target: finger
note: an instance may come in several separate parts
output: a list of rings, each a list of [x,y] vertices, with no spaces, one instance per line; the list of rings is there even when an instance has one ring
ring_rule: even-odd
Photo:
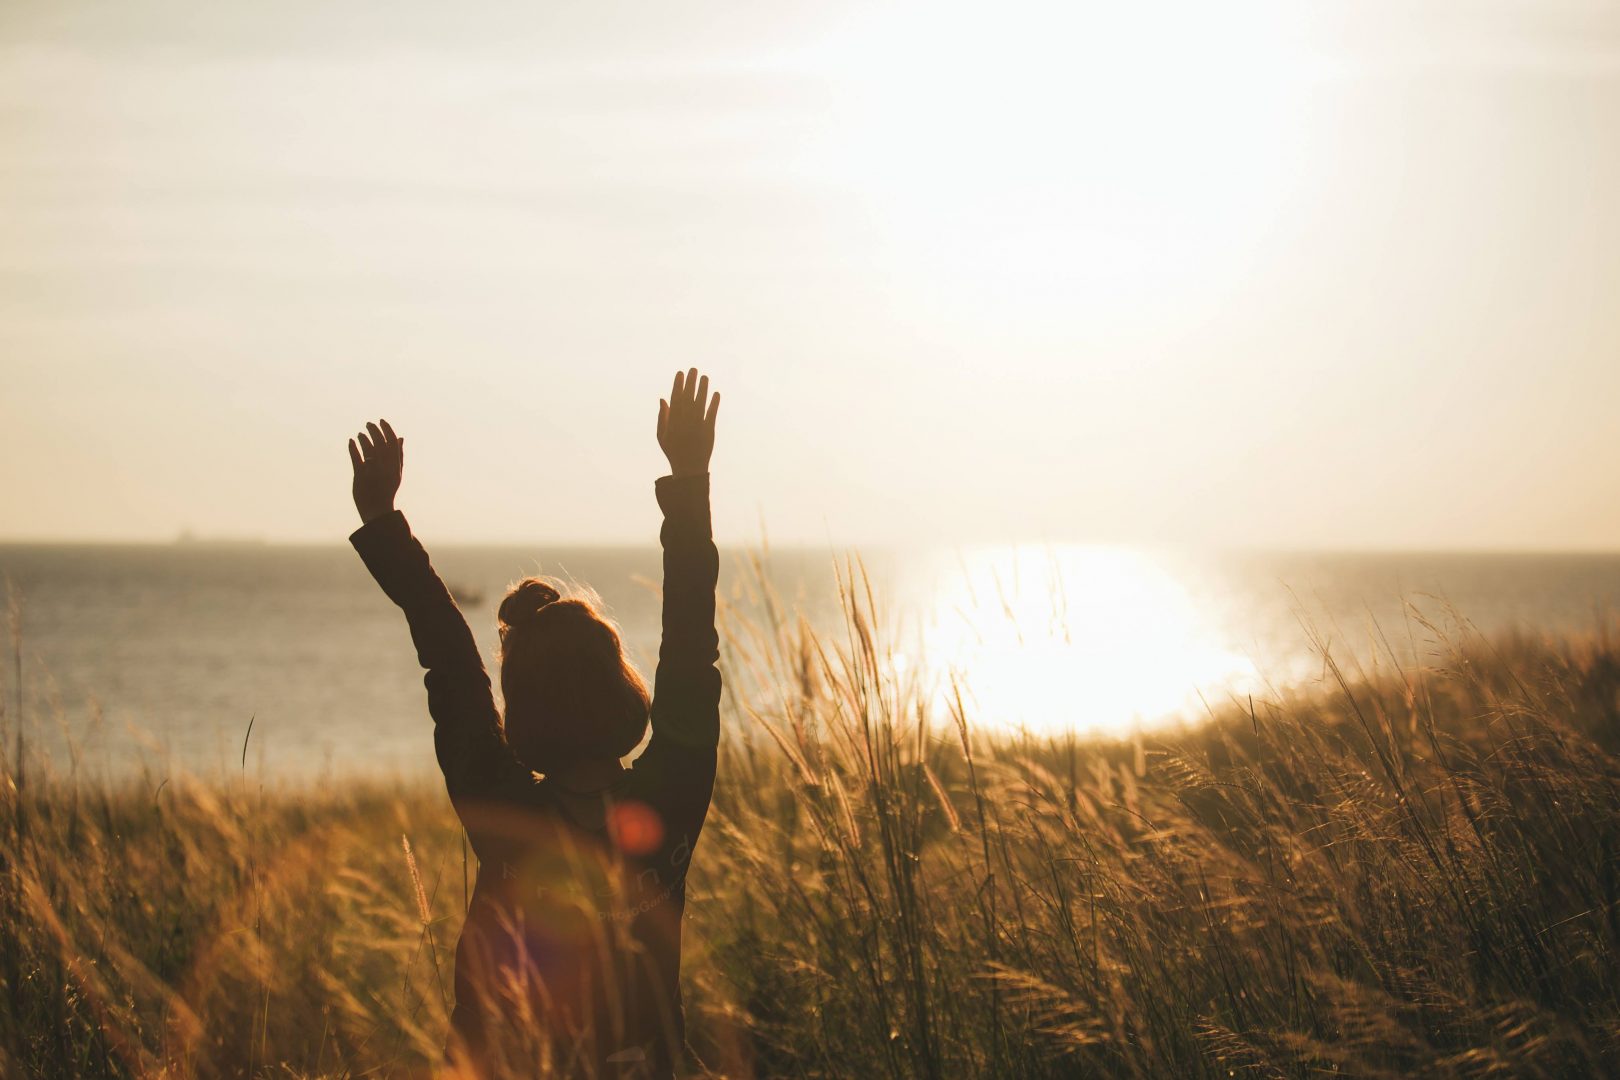
[[[368,462],[372,457],[375,452],[375,448],[370,438],[365,432],[360,432],[357,437],[363,456]]]
[[[669,400],[671,409],[677,409],[682,400],[685,376],[684,372],[676,371]]]
[[[374,445],[380,448],[386,446],[386,443],[382,433],[377,424],[368,422],[366,426],[371,436]]]
[[[400,441],[396,434],[386,419],[382,419],[379,421],[384,437],[389,444],[396,444]]]
[[[363,459],[361,455],[360,450],[355,440],[351,438],[348,441],[348,450],[352,465],[357,473],[363,465]]]
[[[719,392],[716,392],[711,399],[705,419],[705,422],[710,429],[714,427],[719,408],[721,396]]]
[[[709,381],[708,375],[703,375],[699,381],[698,390],[695,402],[701,416],[707,401]]]
[[[657,437],[661,444],[663,440],[666,428],[669,408],[667,401],[660,398],[657,422]]]
[[[403,457],[403,448],[405,440],[402,436],[397,441],[395,445],[396,453],[399,465],[402,469]]]
[[[687,374],[687,380],[686,384],[689,395],[689,399],[695,404],[697,399],[695,395],[698,373],[698,369],[692,367]]]

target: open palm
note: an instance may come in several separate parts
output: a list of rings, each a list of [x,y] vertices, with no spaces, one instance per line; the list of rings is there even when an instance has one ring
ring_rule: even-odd
[[[707,472],[714,441],[715,426],[720,400],[718,391],[710,396],[708,390],[709,378],[705,375],[700,378],[696,367],[686,372],[676,372],[669,400],[660,400],[657,431],[658,441],[669,462],[672,474],[676,476],[702,475]]]
[[[394,498],[401,484],[403,461],[403,439],[397,436],[384,418],[376,423],[368,423],[366,431],[349,440],[348,447],[353,470],[353,496],[356,508],[363,523],[368,523],[391,512],[394,507]]]

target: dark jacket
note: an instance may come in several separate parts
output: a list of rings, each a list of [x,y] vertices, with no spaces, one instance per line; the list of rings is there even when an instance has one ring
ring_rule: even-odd
[[[678,973],[686,871],[709,806],[715,771],[720,691],[715,609],[718,556],[711,534],[708,476],[658,479],[664,571],[663,627],[647,748],[605,793],[580,801],[524,767],[507,744],[486,671],[472,634],[402,514],[395,511],[356,530],[350,540],[383,590],[405,613],[425,677],[437,755],[451,799],[479,861],[477,882],[457,952],[450,1052],[487,1072],[537,1072],[536,1056],[553,1055],[554,1069],[563,1075],[660,1076],[671,1072],[685,1043]]]

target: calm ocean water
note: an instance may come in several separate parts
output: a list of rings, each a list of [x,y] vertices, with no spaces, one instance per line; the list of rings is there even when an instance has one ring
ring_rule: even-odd
[[[1344,657],[1363,655],[1380,629],[1398,651],[1432,656],[1435,636],[1408,616],[1406,604],[1449,623],[1448,606],[1486,634],[1513,628],[1590,631],[1620,603],[1620,555],[1242,554],[1196,556],[1121,549],[1033,545],[1001,548],[863,553],[881,609],[892,621],[899,662],[926,673],[961,672],[979,722],[1000,726],[1111,732],[1200,712],[1199,701],[1319,679],[1321,666],[1306,625]],[[92,773],[238,770],[250,717],[246,770],[269,779],[363,771],[412,772],[433,767],[423,688],[402,617],[381,595],[348,547],[109,546],[0,544],[0,574],[21,598],[24,716],[31,768],[71,769]],[[508,580],[538,570],[586,581],[606,599],[642,669],[650,675],[657,648],[659,552],[652,548],[522,550],[491,548],[435,548],[440,573],[470,598],[464,609],[489,658],[495,649],[494,608]],[[822,627],[840,627],[831,551],[772,550],[769,573],[780,593]],[[722,552],[722,593],[745,611],[753,606],[741,553]],[[14,750],[17,685],[10,657],[0,669],[5,753]]]

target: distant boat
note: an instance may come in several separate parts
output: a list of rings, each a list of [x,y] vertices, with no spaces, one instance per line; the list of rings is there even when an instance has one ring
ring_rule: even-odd
[[[458,605],[469,606],[476,606],[483,603],[486,594],[483,589],[459,583],[447,583],[447,588]]]

